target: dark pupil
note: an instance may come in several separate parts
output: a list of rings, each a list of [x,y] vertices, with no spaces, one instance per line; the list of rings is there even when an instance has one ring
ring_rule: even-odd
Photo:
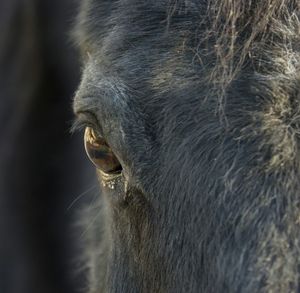
[[[121,171],[121,166],[118,160],[114,154],[111,149],[103,138],[96,135],[92,128],[87,127],[85,131],[85,148],[88,156],[95,166],[102,171],[106,173],[115,173]]]

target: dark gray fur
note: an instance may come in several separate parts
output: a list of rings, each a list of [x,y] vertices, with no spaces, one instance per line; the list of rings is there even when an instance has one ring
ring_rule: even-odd
[[[92,273],[91,292],[203,292],[208,293],[299,292],[300,260],[300,183],[299,179],[300,83],[300,33],[299,4],[295,1],[266,0],[245,2],[240,0],[174,1],[134,0],[106,1],[85,0],[83,4],[77,32],[79,43],[85,57],[82,81],[74,103],[75,112],[91,117],[86,113],[91,113],[99,121],[94,125],[101,130],[123,166],[123,177],[114,182],[115,190],[103,186],[102,208],[106,212],[93,214],[97,221],[90,233],[98,239],[92,242],[92,256],[89,260]]]

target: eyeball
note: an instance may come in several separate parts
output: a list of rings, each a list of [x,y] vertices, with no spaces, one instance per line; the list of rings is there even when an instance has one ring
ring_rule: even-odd
[[[85,131],[84,138],[85,149],[88,156],[92,163],[100,170],[105,173],[109,174],[113,174],[120,173],[122,170],[121,164],[104,138],[99,135],[90,127],[86,127]]]

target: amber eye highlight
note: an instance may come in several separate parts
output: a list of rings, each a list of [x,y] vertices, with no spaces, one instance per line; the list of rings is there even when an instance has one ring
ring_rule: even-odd
[[[120,163],[105,140],[101,136],[97,135],[95,131],[91,127],[86,127],[84,137],[85,149],[87,154],[89,158],[97,168],[106,173],[111,174],[120,173],[122,170]]]

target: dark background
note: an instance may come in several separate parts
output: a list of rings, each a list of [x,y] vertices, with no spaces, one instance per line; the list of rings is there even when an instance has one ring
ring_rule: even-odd
[[[85,282],[84,272],[80,271],[81,233],[75,224],[79,221],[80,208],[88,202],[95,186],[94,171],[85,156],[80,135],[70,135],[70,129],[73,117],[72,110],[72,98],[79,82],[80,69],[78,54],[71,41],[70,34],[78,8],[75,0],[0,0],[0,238],[0,293],[13,293],[84,292]]]

